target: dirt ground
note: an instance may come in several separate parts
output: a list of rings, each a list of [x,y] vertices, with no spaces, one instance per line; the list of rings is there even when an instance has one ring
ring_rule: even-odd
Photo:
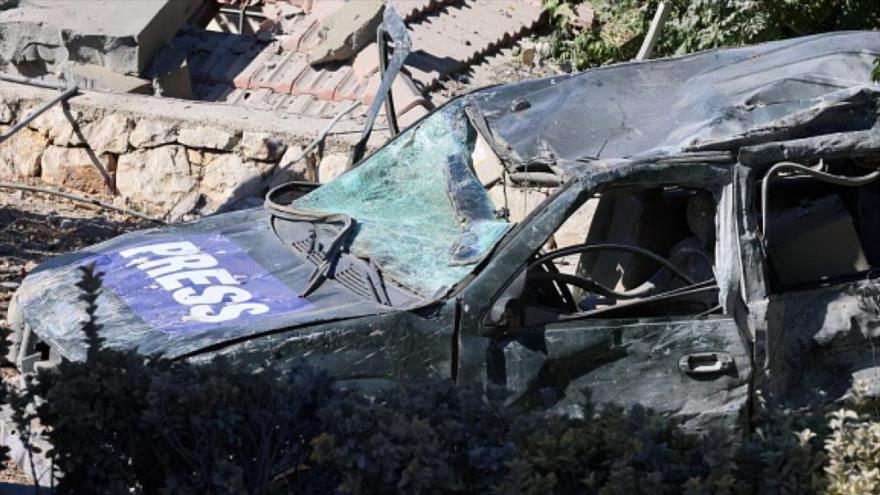
[[[146,227],[144,221],[128,219],[121,215],[72,202],[65,199],[43,194],[21,193],[0,189],[0,327],[4,323],[9,300],[25,275],[41,261],[62,253],[82,248],[131,230]],[[30,484],[30,477],[11,463],[5,463],[0,468],[0,492],[4,491],[2,483]],[[10,368],[0,370],[5,377],[14,374]]]

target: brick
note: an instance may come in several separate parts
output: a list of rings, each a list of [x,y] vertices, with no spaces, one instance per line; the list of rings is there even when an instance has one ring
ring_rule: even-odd
[[[249,89],[255,86],[257,74],[264,69],[264,67],[261,61],[254,60],[241,72],[234,78],[232,83],[236,88]]]
[[[272,89],[274,84],[278,79],[280,73],[285,67],[285,65],[293,55],[293,52],[284,52],[280,55],[272,54],[265,61],[261,70],[257,72],[254,78],[255,82],[254,87],[261,88]]]
[[[292,102],[287,108],[288,112],[296,114],[308,114],[308,109],[316,100],[314,96],[310,95],[302,94],[295,97]]]

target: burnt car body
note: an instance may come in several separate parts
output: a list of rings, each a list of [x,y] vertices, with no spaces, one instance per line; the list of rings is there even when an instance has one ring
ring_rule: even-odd
[[[9,311],[15,334],[14,357],[24,371],[85,355],[77,288],[78,266],[93,262],[106,274],[97,312],[106,346],[198,362],[221,354],[244,366],[305,357],[341,379],[367,384],[433,379],[507,386],[514,406],[554,408],[575,413],[586,388],[598,402],[638,403],[685,418],[692,427],[741,420],[758,388],[797,404],[841,398],[859,378],[880,387],[873,349],[880,326],[875,268],[880,264],[880,129],[877,124],[880,89],[870,81],[871,68],[880,51],[880,32],[837,33],[661,60],[622,64],[576,74],[483,89],[451,101],[412,126],[340,178],[295,199],[289,187],[271,192],[265,208],[222,214],[189,223],[132,233],[42,264],[25,279]],[[537,189],[545,199],[532,208],[518,198]],[[560,242],[564,228],[576,241]]]

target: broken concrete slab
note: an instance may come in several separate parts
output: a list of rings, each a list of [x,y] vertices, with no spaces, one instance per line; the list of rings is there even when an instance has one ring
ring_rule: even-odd
[[[100,65],[120,74],[137,75],[142,73],[157,51],[176,34],[199,5],[202,0],[148,0],[126,1],[102,0],[21,0],[16,7],[0,11],[0,59],[6,62],[3,70],[34,76],[56,73],[68,62]]]
[[[155,93],[161,96],[188,99],[192,98],[192,82],[186,53],[173,45],[169,44],[162,48],[156,56],[148,75],[155,83]]]
[[[196,127],[194,128],[185,128],[181,129],[177,139],[179,143],[190,147],[197,148],[211,149],[227,151],[232,149],[239,140],[239,135],[215,128],[203,127]]]
[[[363,48],[376,39],[376,29],[382,21],[385,3],[381,0],[362,0],[355,2],[349,2],[331,14],[321,22],[318,33],[321,43],[310,52],[310,64],[316,65],[334,61],[342,61],[351,59]]]
[[[175,206],[183,196],[193,190],[196,184],[184,147],[177,145],[168,145],[155,148],[128,153],[119,157],[117,169],[116,185],[120,194],[139,206],[152,211],[166,212]]]
[[[122,75],[104,67],[92,64],[83,64],[71,63],[64,66],[65,73],[69,79],[83,89],[96,89],[127,93],[153,95],[153,86],[151,81],[139,77]]]
[[[41,166],[41,177],[44,182],[59,186],[67,187],[81,191],[92,193],[106,193],[108,189],[103,177],[96,167],[94,161],[99,160],[105,169],[112,174],[116,167],[116,155],[108,154],[97,155],[86,148],[71,148],[55,146],[50,146],[42,153]]]

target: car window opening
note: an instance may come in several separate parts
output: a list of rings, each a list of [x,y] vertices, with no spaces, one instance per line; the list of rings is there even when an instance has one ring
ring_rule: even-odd
[[[796,170],[785,169],[767,179],[765,213],[760,198],[754,208],[765,220],[764,241],[768,263],[768,276],[771,292],[782,292],[831,284],[865,276],[880,267],[880,180],[873,180],[871,174],[877,171],[880,164],[877,160],[842,159],[829,161],[816,161],[806,164],[814,169],[843,179],[836,184]],[[867,183],[859,185],[846,185],[858,177],[867,177]]]
[[[664,186],[608,191],[583,203],[554,234],[526,271],[522,293],[522,324],[527,326],[572,318],[626,318],[688,316],[700,316],[719,312],[718,289],[714,277],[714,257],[716,230],[716,200],[707,190]]]

